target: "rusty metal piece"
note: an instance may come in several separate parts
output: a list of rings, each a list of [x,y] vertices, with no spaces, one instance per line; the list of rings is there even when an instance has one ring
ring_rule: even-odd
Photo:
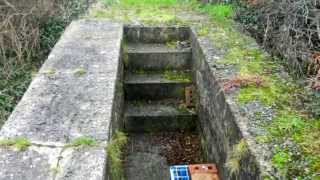
[[[198,164],[194,165],[189,165],[188,167],[191,177],[192,180],[219,180],[218,171],[215,164]]]
[[[194,88],[193,86],[189,86],[185,88],[185,103],[187,108],[191,108],[195,106],[194,105],[193,98],[194,100],[193,94]]]

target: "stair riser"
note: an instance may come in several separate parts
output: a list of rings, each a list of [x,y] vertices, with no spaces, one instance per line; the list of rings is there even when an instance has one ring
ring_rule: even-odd
[[[140,42],[149,43],[165,43],[170,41],[177,40],[182,41],[190,39],[190,29],[187,27],[165,27],[167,28],[161,27],[150,27],[133,26],[129,27],[125,27],[124,29],[125,39],[129,42]]]
[[[191,53],[189,52],[173,52],[171,53],[129,53],[128,60],[126,64],[127,71],[139,69],[152,70],[154,70],[173,69],[182,70],[190,69],[191,65]]]
[[[126,84],[125,87],[125,96],[126,100],[158,100],[170,98],[177,99],[184,99],[185,97],[185,87],[192,85],[189,83],[181,83],[175,84],[171,83],[167,84],[160,83],[158,84]]]
[[[163,132],[176,131],[183,130],[190,131],[195,130],[196,126],[196,122],[197,116],[195,115],[181,115],[177,116],[142,116],[136,117],[132,116],[128,117],[125,117],[125,130],[128,132],[136,132],[140,133],[145,132]]]

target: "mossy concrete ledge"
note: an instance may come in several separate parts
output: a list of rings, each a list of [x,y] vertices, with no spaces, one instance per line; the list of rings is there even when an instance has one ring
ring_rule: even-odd
[[[90,180],[106,180],[106,173],[107,156],[105,148],[110,134],[111,122],[114,117],[119,117],[114,113],[120,110],[115,109],[116,84],[118,77],[120,53],[123,30],[123,25],[106,21],[86,20],[72,22],[54,48],[38,74],[34,79],[24,96],[0,131],[0,139],[13,139],[17,137],[22,137],[30,142],[30,146],[23,150],[19,151],[9,145],[0,145],[0,180],[50,180],[54,179],[73,180],[85,179]],[[95,143],[72,146],[74,140],[83,137],[90,137]]]
[[[250,132],[250,121],[244,113],[242,113],[240,108],[235,101],[233,95],[225,93],[223,87],[224,80],[232,77],[234,73],[227,68],[221,67],[217,62],[225,57],[225,51],[219,50],[208,38],[197,36],[196,32],[193,28],[191,34],[193,51],[192,53],[194,61],[194,76],[196,80],[197,92],[199,94],[198,101],[198,111],[200,127],[200,131],[202,134],[202,144],[208,160],[216,163],[218,167],[221,179],[255,180],[269,178],[272,173],[272,168],[270,162],[266,158],[266,153],[262,147],[256,143],[255,137]],[[258,46],[254,41],[253,45]]]

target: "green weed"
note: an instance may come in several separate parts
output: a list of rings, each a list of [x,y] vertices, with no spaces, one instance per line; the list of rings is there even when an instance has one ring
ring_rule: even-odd
[[[197,32],[198,36],[201,36],[199,37],[203,36],[207,36],[209,33],[209,27],[205,26],[202,26]]]
[[[75,75],[79,77],[84,75],[88,72],[83,68],[79,68],[75,70],[74,73]]]
[[[53,167],[51,168],[50,169],[51,173],[54,175],[58,174],[61,170],[59,167]]]
[[[31,147],[31,143],[27,138],[21,137],[15,137],[17,138],[7,139],[0,140],[0,146],[7,146],[16,148],[19,152],[20,151],[26,150],[30,145]]]
[[[124,175],[122,161],[123,149],[125,145],[126,145],[128,140],[126,134],[122,132],[118,131],[116,131],[111,140],[108,144],[106,150],[107,148],[107,152],[110,162],[110,168],[109,168],[112,179],[116,179],[119,180],[124,179]]]
[[[46,70],[44,73],[46,76],[51,77],[55,75],[56,71],[56,70],[51,68],[51,69]]]
[[[175,41],[168,41],[167,43],[166,41],[166,45],[168,48],[175,49],[177,46],[177,42]]]
[[[73,140],[72,141],[72,142],[65,146],[68,147],[78,147],[89,146],[93,146],[97,144],[96,140],[95,140],[91,137],[83,136],[85,137],[80,137]]]
[[[249,152],[248,146],[245,140],[243,139],[241,139],[238,144],[234,145],[232,151],[228,153],[227,161],[226,162],[226,166],[232,174],[236,174],[239,173],[241,166],[241,161]]]
[[[230,19],[234,16],[235,12],[234,8],[232,5],[228,4],[214,4],[210,5],[206,5],[200,8],[200,10],[206,13],[211,17],[212,17],[214,21],[218,22],[222,22]]]
[[[275,153],[272,159],[273,164],[274,163],[276,167],[280,169],[284,169],[287,165],[290,160],[291,160],[291,156],[287,151],[283,150],[280,150],[276,153]]]

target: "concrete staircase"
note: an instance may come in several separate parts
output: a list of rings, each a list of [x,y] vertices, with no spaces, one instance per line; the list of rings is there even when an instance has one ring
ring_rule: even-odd
[[[126,65],[126,75],[124,84],[126,104],[125,117],[125,129],[129,132],[146,132],[165,131],[188,130],[195,128],[195,122],[196,116],[193,111],[185,107],[184,101],[185,97],[185,88],[192,85],[192,80],[190,71],[191,51],[190,47],[180,49],[173,47],[169,47],[165,44],[151,44],[131,43],[128,47],[128,57]]]
[[[185,102],[185,88],[192,86],[191,69],[191,47],[178,48],[178,42],[176,47],[169,46],[165,43],[154,43],[150,42],[146,43],[137,42],[135,43],[128,43],[127,48],[127,57],[124,61],[125,65],[125,79],[124,83],[125,99],[126,104],[124,118],[124,125],[125,129],[129,134],[129,142],[125,163],[125,169],[127,180],[149,179],[158,180],[169,179],[169,165],[167,161],[163,150],[167,148],[168,144],[156,142],[161,136],[165,136],[165,132],[169,133],[191,131],[195,130],[197,116],[194,110],[186,107]]]

